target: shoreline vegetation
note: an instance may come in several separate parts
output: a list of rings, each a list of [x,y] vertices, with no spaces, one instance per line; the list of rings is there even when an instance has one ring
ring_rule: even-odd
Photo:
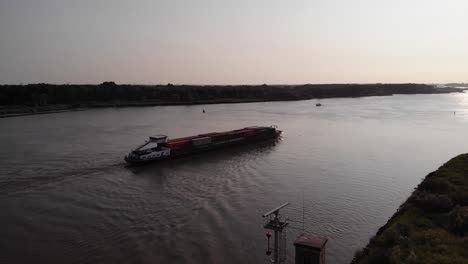
[[[105,82],[98,85],[66,85],[44,84],[12,85],[0,85],[0,117],[9,117],[25,115],[52,113],[81,110],[88,108],[107,107],[152,106],[169,105],[184,105],[209,104],[262,102],[269,101],[287,101],[344,97],[388,96],[396,94],[433,94],[459,92],[463,92],[463,89],[449,87],[445,88],[438,88],[432,85],[418,84],[315,84],[293,85],[195,85],[175,85],[171,84],[163,85],[119,85],[112,82]]]
[[[376,234],[365,248],[357,252],[351,264],[365,264],[372,263],[389,264],[404,263],[411,264],[415,263],[436,264],[468,264],[468,154],[462,154],[450,160],[437,170],[428,174],[411,195],[400,207],[384,226],[380,228]]]

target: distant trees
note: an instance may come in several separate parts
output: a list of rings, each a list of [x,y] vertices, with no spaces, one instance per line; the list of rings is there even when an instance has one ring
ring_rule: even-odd
[[[104,82],[98,85],[102,86],[115,86],[116,84],[117,83],[110,81],[106,81],[108,82]]]
[[[165,85],[119,85],[111,81],[107,81],[97,85],[59,85],[45,84],[13,85],[0,85],[0,104],[5,105],[24,105],[37,106],[49,104],[84,104],[101,103],[118,104],[128,102],[139,102],[174,103],[189,104],[203,102],[226,101],[226,102],[247,100],[256,101],[297,100],[315,98],[346,97],[354,97],[376,95],[389,95],[399,93],[424,93],[449,92],[445,89],[438,90],[431,86],[419,84],[373,84],[359,85],[355,84],[303,85],[295,86],[253,85],[227,85],[223,86],[213,85],[205,86],[183,85],[176,85],[169,83]]]

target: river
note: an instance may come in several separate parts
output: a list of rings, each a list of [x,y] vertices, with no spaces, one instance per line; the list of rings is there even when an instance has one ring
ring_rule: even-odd
[[[381,97],[322,99],[322,107],[316,107],[317,100],[262,103],[91,109],[84,111],[0,119],[0,263],[267,263],[265,231],[262,227],[261,214],[285,202],[292,203],[281,212],[291,220],[287,231],[288,263],[293,263],[294,250],[292,244],[303,227],[301,221],[304,216],[304,231],[331,238],[327,250],[328,264],[349,263],[355,251],[365,246],[370,238],[389,218],[423,178],[455,155],[468,152],[468,94],[443,94],[439,95],[400,95]],[[281,140],[223,150],[146,166],[128,167],[123,163],[123,155],[153,134],[163,134],[174,137],[239,128],[253,125],[277,125],[284,133]]]

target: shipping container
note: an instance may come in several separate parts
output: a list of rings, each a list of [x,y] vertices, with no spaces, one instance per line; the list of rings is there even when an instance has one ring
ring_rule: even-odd
[[[201,138],[196,138],[191,140],[194,146],[197,146],[195,147],[206,145],[211,143],[211,137],[203,137]]]
[[[171,141],[167,143],[167,146],[172,150],[179,150],[187,147],[190,146],[191,141],[189,140],[181,140],[177,141]]]

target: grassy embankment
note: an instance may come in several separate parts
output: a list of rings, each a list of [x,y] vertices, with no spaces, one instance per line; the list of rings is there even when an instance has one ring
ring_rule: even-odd
[[[468,154],[463,154],[452,159],[435,171],[429,174],[419,185],[407,201],[403,203],[387,224],[380,228],[375,237],[371,238],[366,248],[357,252],[351,264],[363,264],[372,263],[385,264],[404,263],[411,264],[415,263],[436,264],[457,264],[468,263]]]

